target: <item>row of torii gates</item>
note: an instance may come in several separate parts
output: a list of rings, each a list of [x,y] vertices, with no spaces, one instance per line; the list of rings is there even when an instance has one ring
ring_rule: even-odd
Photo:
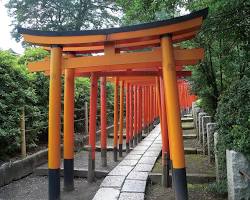
[[[24,41],[44,47],[50,51],[52,55],[44,60],[29,64],[29,71],[34,72],[43,72],[50,76],[49,105],[49,140],[48,144],[49,154],[48,158],[49,178],[49,200],[60,199],[60,166],[61,158],[60,141],[61,87],[61,76],[64,75],[65,83],[64,96],[64,186],[66,190],[73,190],[74,128],[74,77],[90,77],[91,81],[89,127],[89,165],[88,180],[92,181],[94,177],[96,132],[96,116],[98,84],[98,78],[101,77],[101,143],[103,162],[105,166],[106,148],[107,144],[106,123],[106,95],[105,88],[107,80],[113,81],[115,86],[114,99],[114,158],[117,159],[118,144],[121,153],[123,122],[123,88],[126,87],[126,146],[127,150],[141,139],[142,129],[149,127],[159,114],[161,124],[163,168],[169,170],[168,160],[170,160],[172,167],[173,183],[176,199],[181,200],[188,199],[183,140],[180,115],[180,108],[178,98],[177,78],[190,75],[190,71],[185,71],[182,66],[196,64],[205,56],[202,48],[182,49],[175,44],[195,37],[208,13],[208,9],[204,9],[184,16],[167,20],[118,28],[95,30],[58,32],[42,31],[19,28],[19,33],[23,34]],[[118,129],[118,87],[120,83],[120,128]],[[118,130],[120,135],[118,142]]]

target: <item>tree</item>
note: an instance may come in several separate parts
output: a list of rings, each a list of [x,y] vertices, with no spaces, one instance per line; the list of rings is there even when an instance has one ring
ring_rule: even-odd
[[[32,83],[29,81],[32,79],[18,64],[18,60],[16,56],[7,51],[0,51],[0,107],[1,111],[0,120],[0,157],[1,159],[16,152],[20,144],[20,131],[19,129],[21,108],[24,107],[28,109],[32,109],[29,105],[36,104],[37,100],[34,89],[32,87]]]
[[[125,14],[123,18],[123,23],[128,25],[131,24],[136,24],[144,22],[148,22],[170,18],[176,16],[180,15],[180,8],[183,4],[182,1],[178,0],[156,0],[158,1],[152,0],[117,0],[118,5],[120,5],[122,9]]]
[[[18,26],[42,30],[61,31],[93,29],[95,28],[112,27],[118,24],[118,18],[117,13],[119,13],[119,9],[116,5],[113,0],[75,0],[71,1],[65,0],[56,1],[52,0],[11,0],[5,5],[8,9],[9,15],[13,18],[12,23],[13,29],[12,34],[14,38],[19,41],[21,36],[16,31]]]

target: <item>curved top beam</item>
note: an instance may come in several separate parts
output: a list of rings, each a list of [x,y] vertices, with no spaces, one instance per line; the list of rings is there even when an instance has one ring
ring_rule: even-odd
[[[84,46],[90,46],[101,45],[105,42],[112,41],[117,44],[121,44],[134,42],[151,40],[158,39],[161,35],[168,34],[173,34],[173,42],[178,42],[191,38],[190,34],[187,38],[187,34],[191,32],[195,33],[195,31],[199,30],[203,20],[207,16],[208,10],[207,8],[202,10],[191,13],[187,15],[174,18],[166,20],[148,23],[117,28],[104,29],[96,30],[74,31],[65,31],[61,32],[55,31],[43,31],[20,28],[17,29],[19,33],[23,34],[25,41],[35,44],[43,46],[49,46],[54,44],[59,45],[71,47]]]

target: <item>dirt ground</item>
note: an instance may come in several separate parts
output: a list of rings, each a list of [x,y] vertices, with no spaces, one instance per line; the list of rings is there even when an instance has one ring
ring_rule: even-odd
[[[198,184],[192,185],[190,184],[188,185],[189,199],[194,200],[224,200],[228,199],[226,197],[222,197],[217,194],[207,191],[207,184]],[[146,189],[145,200],[175,200],[174,193],[173,189],[165,188],[164,188],[159,184],[155,184],[153,185],[149,183]]]

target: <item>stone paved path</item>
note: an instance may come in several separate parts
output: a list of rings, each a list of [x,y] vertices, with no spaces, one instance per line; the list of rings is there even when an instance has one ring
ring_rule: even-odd
[[[146,138],[137,145],[106,177],[101,184],[99,189],[93,199],[94,200],[143,200],[146,187],[146,183],[149,173],[152,169],[161,151],[161,145],[160,125],[157,125]]]

